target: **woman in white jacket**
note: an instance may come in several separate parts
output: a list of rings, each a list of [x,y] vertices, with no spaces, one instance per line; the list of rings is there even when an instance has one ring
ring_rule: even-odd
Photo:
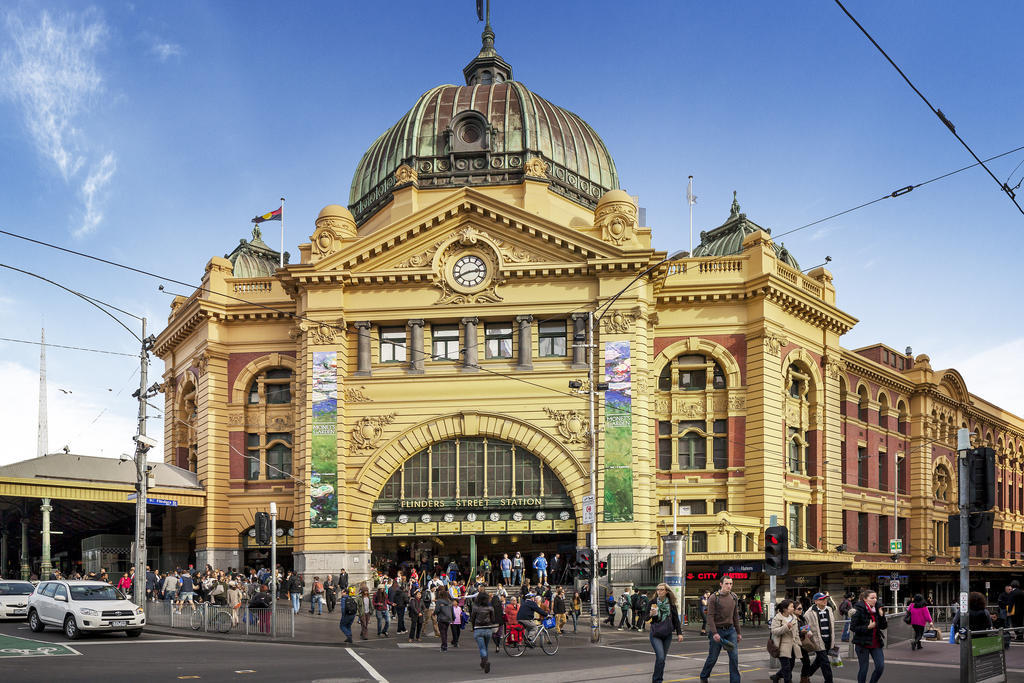
[[[798,620],[795,614],[794,601],[785,598],[778,604],[775,615],[770,624],[770,637],[779,645],[781,669],[770,677],[772,683],[777,683],[781,680],[787,683],[792,683],[792,674],[795,660],[800,657],[800,640]]]

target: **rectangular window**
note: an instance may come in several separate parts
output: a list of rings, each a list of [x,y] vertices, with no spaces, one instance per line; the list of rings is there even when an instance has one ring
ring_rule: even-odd
[[[898,518],[897,525],[897,532],[896,536],[902,540],[903,553],[909,553],[910,549],[910,540],[907,531],[907,518]]]
[[[260,434],[252,433],[246,434],[246,460],[245,467],[246,479],[251,480],[259,480],[261,466],[260,453]]]
[[[801,445],[797,439],[798,429],[790,427],[788,431],[788,468],[791,473],[800,473],[801,455]]]
[[[907,494],[906,467],[906,457],[901,458],[897,455],[896,466],[896,472],[897,488],[899,493],[903,494]]]
[[[512,358],[512,348],[513,328],[511,323],[494,323],[485,325],[485,348],[486,358],[490,359],[507,358]]]
[[[266,479],[286,479],[290,478],[292,467],[291,433],[267,433],[266,468]]]
[[[698,553],[708,552],[708,537],[706,531],[696,531],[692,533],[691,548],[691,552]]]
[[[454,498],[456,494],[456,445],[454,441],[445,441],[434,444],[431,448],[431,498]]]
[[[720,512],[724,512],[728,510],[728,503],[727,499],[716,499],[713,503],[713,512],[716,514]]]
[[[882,490],[889,490],[889,481],[888,468],[887,464],[888,460],[886,453],[878,453],[878,460],[879,482],[878,487]]]
[[[680,389],[687,390],[703,390],[706,386],[706,369],[702,368],[700,369],[680,369],[678,372],[678,385]]]
[[[798,548],[803,546],[803,526],[802,522],[803,514],[802,505],[798,504],[789,504],[789,522],[788,527],[790,542],[793,546]]]
[[[883,515],[878,515],[878,528],[877,532],[878,538],[878,552],[889,552],[889,544],[890,534],[888,517]]]
[[[535,496],[540,495],[540,461],[523,449],[517,447],[515,451],[515,490],[514,495],[521,496]]]
[[[292,374],[291,369],[273,369],[267,371],[265,377],[265,388],[267,404],[287,404],[291,402],[290,385]]]
[[[459,457],[460,475],[459,488],[461,497],[484,497],[484,448],[483,441],[478,439],[459,439]]]
[[[429,468],[428,451],[422,451],[409,459],[404,466],[404,499],[424,499],[429,497]]]
[[[513,452],[511,444],[495,440],[487,440],[487,449],[488,491],[488,496],[495,497],[512,496],[512,464]]]
[[[869,479],[868,474],[868,456],[866,451],[866,447],[858,447],[858,485],[862,487],[867,487]]]
[[[658,421],[658,469],[665,470],[672,470],[672,423],[668,421]]]
[[[431,327],[432,353],[432,360],[437,361],[449,360],[456,361],[460,359],[459,338],[459,327],[456,325],[436,325]]]
[[[734,539],[733,546],[734,552],[742,552],[743,548],[743,541],[744,539],[742,534],[737,531],[734,535]]]
[[[857,514],[858,524],[858,552],[868,552],[868,538],[869,534],[868,525],[868,514],[861,512]]]
[[[380,363],[390,363],[405,362],[407,358],[406,351],[406,330],[402,327],[392,327],[388,328],[380,328]]]
[[[660,500],[659,503],[659,509],[658,516],[671,516],[673,513],[673,502],[670,500]]]
[[[689,508],[688,514],[695,515],[702,515],[707,514],[707,504],[705,500],[691,499],[693,500],[682,500],[678,501],[680,506]]]
[[[381,498],[388,500],[398,500],[401,496],[401,468],[389,480],[385,485]]]
[[[728,433],[727,420],[715,420],[713,423],[713,430],[714,434],[713,443],[713,466],[717,469],[724,469],[728,467]]]
[[[538,351],[540,357],[565,357],[567,354],[567,327],[565,321],[548,321],[539,323],[539,347]]]
[[[566,492],[561,482],[553,471],[545,465],[542,466],[543,496],[567,496]]]

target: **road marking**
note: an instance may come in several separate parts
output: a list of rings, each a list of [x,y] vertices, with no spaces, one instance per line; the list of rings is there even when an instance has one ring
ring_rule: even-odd
[[[176,678],[181,679],[198,679],[201,677],[197,675],[183,675]]]
[[[214,639],[175,638],[177,639],[141,639],[137,640],[123,639],[112,640],[86,641],[79,642],[78,645],[123,645],[127,642],[133,644],[166,643],[185,643],[206,642],[215,642]]]
[[[654,650],[641,650],[637,649],[606,645],[601,645],[597,647],[635,652],[650,655],[654,655]],[[703,658],[699,657],[693,657],[681,655],[667,654],[666,657],[671,657],[684,659],[699,660]]]
[[[56,656],[70,656],[83,654],[73,648],[64,644],[38,640],[9,635],[0,635],[0,658]]]
[[[256,670],[236,670],[235,673],[238,674],[247,674],[256,673]]]
[[[690,681],[699,680],[700,676],[695,676],[691,677],[677,679],[670,679],[665,681],[665,683],[681,683],[686,681]],[[718,674],[711,674],[709,678],[729,676],[729,673],[720,673]],[[760,668],[748,670],[753,671],[760,670]]]
[[[350,649],[346,651],[374,678],[377,683],[388,683],[388,681],[373,667],[364,659],[353,650]]]

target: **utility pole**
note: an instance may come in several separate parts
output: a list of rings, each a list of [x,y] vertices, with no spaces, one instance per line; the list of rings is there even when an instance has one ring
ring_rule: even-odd
[[[595,409],[596,393],[594,366],[594,314],[588,311],[587,354],[589,397],[590,441],[591,450],[590,485],[590,494],[594,502],[593,519],[591,526],[591,545],[593,565],[591,569],[591,642],[596,643],[600,641],[600,622],[597,609],[598,599],[598,558],[596,478],[597,464],[597,435]]]
[[[770,622],[774,616],[775,611],[777,584],[777,576],[773,574],[769,576],[769,598],[766,613],[766,619]],[[770,515],[769,526],[773,527],[777,525],[777,515]]]
[[[960,522],[960,590],[959,603],[961,631],[970,630],[965,621],[968,609],[969,577],[969,475],[968,459],[971,447],[969,429],[961,428],[957,433]],[[962,637],[960,643],[960,664],[961,680],[967,680],[970,662],[969,637]]]
[[[147,453],[157,442],[147,435],[147,401],[159,391],[159,384],[148,387],[148,352],[155,342],[155,337],[147,337],[147,322],[145,317],[141,319],[142,331],[142,339],[140,355],[140,389],[132,395],[139,400],[138,425],[138,432],[134,439],[136,443],[135,460],[137,470],[136,497],[135,564],[134,599],[137,605],[141,606],[145,605],[146,564],[147,560],[147,520],[148,478]]]
[[[270,501],[271,530],[271,547],[272,583],[271,592],[272,596],[271,613],[271,639],[276,638],[277,585],[278,587],[277,572],[277,549],[276,532],[277,508],[276,502]]]

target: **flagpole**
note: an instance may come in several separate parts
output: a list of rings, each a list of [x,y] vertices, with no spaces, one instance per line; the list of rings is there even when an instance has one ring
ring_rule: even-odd
[[[283,209],[285,201],[285,197],[281,197],[281,236],[280,263],[280,267],[283,268],[284,264],[284,214]],[[692,232],[692,217],[691,218],[691,234]],[[691,236],[691,243],[692,241],[692,234]],[[692,210],[690,215],[692,216]]]
[[[689,178],[687,196],[687,200],[689,208],[690,236],[690,254],[693,255],[693,208],[694,200],[692,190],[693,178],[692,174]]]

